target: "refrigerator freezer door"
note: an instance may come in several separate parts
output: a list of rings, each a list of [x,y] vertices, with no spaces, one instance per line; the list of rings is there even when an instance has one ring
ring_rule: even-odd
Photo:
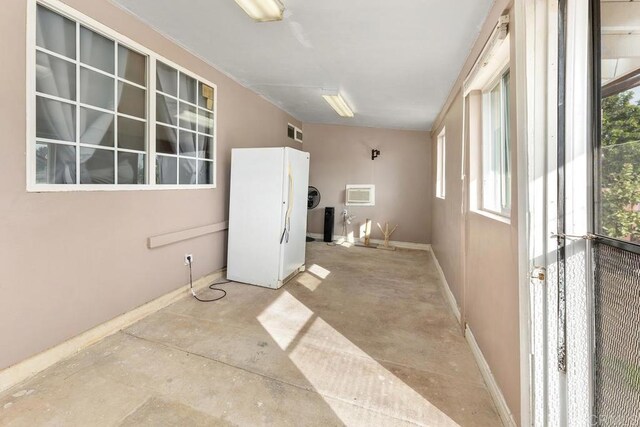
[[[285,148],[284,165],[283,194],[285,195],[286,207],[284,212],[283,223],[288,227],[281,248],[281,261],[279,279],[283,281],[301,267],[305,262],[307,217],[308,180],[309,176],[309,154],[295,149]]]
[[[280,287],[281,248],[280,239],[283,226],[283,178],[284,148],[263,148],[261,149],[233,149],[231,172],[227,276],[229,280],[274,288]]]

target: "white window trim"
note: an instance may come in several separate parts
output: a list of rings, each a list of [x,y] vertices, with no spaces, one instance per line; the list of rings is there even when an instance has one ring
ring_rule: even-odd
[[[446,197],[446,127],[443,127],[437,138],[436,145],[436,198],[444,200]]]
[[[99,22],[57,0],[29,0],[27,4],[26,83],[26,186],[27,192],[66,192],[89,191],[142,191],[186,189],[190,190],[213,189],[217,187],[217,142],[218,94],[217,85]],[[146,170],[147,184],[36,184],[36,166],[34,145],[36,138],[36,23],[37,3],[44,6],[105,36],[135,51],[147,56],[147,131]],[[213,150],[214,156],[212,164],[213,184],[155,184],[155,169],[156,152],[155,148],[156,106],[156,61],[160,61],[214,89],[213,132]]]
[[[474,108],[469,110],[469,116],[465,119],[473,121],[474,126],[479,126],[480,134],[468,136],[469,152],[469,193],[468,197],[469,211],[489,219],[508,224],[511,222],[511,212],[508,217],[483,208],[483,167],[485,128],[484,112],[484,93],[495,85],[510,68],[511,58],[511,39],[508,25],[509,21],[508,15],[504,15],[499,20],[490,38],[472,69],[467,76],[464,85],[464,98],[465,106],[468,101],[467,97],[473,92],[478,91],[481,95],[479,107],[474,100]],[[516,141],[511,141],[512,148]],[[511,123],[512,128],[516,123]]]
[[[472,204],[471,211],[482,215],[488,218],[509,224],[511,219],[511,210],[499,212],[484,207],[484,168],[485,146],[487,140],[491,138],[490,129],[487,129],[487,125],[486,115],[490,113],[490,93],[497,85],[501,84],[502,80],[506,73],[510,72],[510,64],[508,58],[506,62],[500,65],[502,66],[496,69],[488,83],[482,89],[481,115],[482,133],[477,152],[477,158],[472,160],[477,162],[479,166],[477,170],[478,174],[476,181],[478,186],[477,193],[477,199]],[[508,190],[512,193],[512,187]],[[502,129],[504,132],[504,123]]]

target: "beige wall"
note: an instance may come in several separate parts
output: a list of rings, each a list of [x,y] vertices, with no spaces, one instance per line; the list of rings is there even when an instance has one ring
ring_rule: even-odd
[[[292,145],[286,135],[287,121],[301,125],[287,114],[166,39],[106,0],[66,0],[69,5],[218,85],[218,188],[213,190],[29,193],[25,192],[26,75],[25,62],[27,0],[4,0],[0,21],[0,49],[4,58],[0,81],[0,128],[2,132],[2,160],[0,170],[0,329],[0,369],[33,355],[178,287],[188,282],[188,273],[183,264],[183,254],[194,253],[194,273],[197,278],[225,266],[225,233],[210,235],[153,250],[147,249],[146,239],[151,236],[227,220],[230,147]]]
[[[335,235],[342,234],[342,221],[340,217],[345,201],[345,185],[350,184],[376,184],[376,205],[372,207],[349,207],[349,211],[357,216],[348,232],[354,231],[354,236],[358,238],[360,225],[367,217],[374,221],[373,238],[383,238],[375,223],[389,221],[391,226],[398,224],[398,228],[392,236],[392,240],[421,243],[430,243],[431,157],[429,132],[394,130],[345,126],[305,124],[303,149],[311,154],[310,185],[317,187],[322,195],[320,206],[309,212],[309,232],[322,234],[324,221],[324,206],[336,207]],[[371,148],[379,149],[382,155],[371,161]]]
[[[433,197],[431,217],[431,227],[432,231],[431,244],[446,277],[449,286],[460,308],[464,307],[463,269],[462,258],[463,249],[461,240],[463,235],[461,166],[462,158],[462,132],[463,108],[462,96],[458,95],[452,104],[444,121],[446,150],[445,151],[445,187],[445,199]],[[432,159],[436,159],[437,136],[442,131],[442,127],[434,135],[432,147]],[[433,178],[431,182],[435,182],[436,167],[433,162]]]
[[[459,85],[448,106],[443,112],[437,126],[432,132],[433,146],[432,158],[436,158],[435,142],[442,127],[446,127],[446,200],[434,198],[432,218],[432,245],[466,323],[472,332],[495,378],[516,421],[520,421],[520,363],[518,269],[517,154],[516,100],[515,85],[517,72],[513,59],[511,65],[511,124],[512,206],[510,223],[506,223],[469,210],[468,203],[469,188],[465,188],[461,179],[463,140],[463,98]],[[480,144],[482,132],[477,116],[478,108],[465,116],[470,117],[468,140],[470,144]],[[495,25],[507,2],[497,2],[481,34],[488,34],[487,28]],[[516,58],[513,51],[515,30],[511,15],[510,33],[512,50],[511,59]],[[469,177],[469,167],[475,160],[468,157],[469,150],[467,145],[465,173]],[[476,93],[469,98],[471,108],[481,105]],[[481,37],[477,43],[481,47],[487,39]]]

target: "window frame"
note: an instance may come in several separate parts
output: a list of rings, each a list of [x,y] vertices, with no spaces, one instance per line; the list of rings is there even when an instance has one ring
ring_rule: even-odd
[[[444,127],[438,135],[436,143],[436,187],[435,192],[436,198],[444,200],[446,199],[446,127]]]
[[[505,93],[505,78],[509,75],[509,85],[511,81],[511,71],[508,63],[506,66],[502,67],[482,90],[482,110],[481,115],[482,135],[479,153],[479,188],[476,209],[480,212],[506,220],[511,219],[511,209],[513,205],[512,194],[513,165],[511,161],[512,145],[510,131],[512,127],[510,113],[505,107],[507,98],[511,93],[511,88]],[[500,146],[501,150],[500,159],[501,166],[500,179],[500,192],[497,200],[501,207],[499,211],[485,205],[485,168],[489,144],[494,144],[491,125],[492,111],[492,104],[491,96],[496,87],[500,87]],[[506,185],[506,174],[502,166],[504,166],[505,154],[508,162],[509,186]],[[504,203],[507,196],[510,205],[505,208]]]
[[[590,220],[590,230],[595,236],[595,241],[636,254],[640,254],[640,244],[608,236],[602,233],[602,185],[601,181],[602,167],[601,163],[602,153],[602,119],[603,115],[602,100],[607,97],[615,95],[640,86],[640,68],[618,77],[602,85],[602,34],[601,11],[602,1],[594,1],[591,2],[591,18],[590,23],[591,29],[590,70],[592,74],[590,96],[591,106],[590,113],[591,127],[590,131],[591,149],[589,164],[592,172],[591,177],[591,189],[590,193],[591,199],[592,218]]]
[[[192,190],[217,188],[217,166],[218,162],[217,143],[218,91],[217,85],[120,33],[71,7],[57,0],[29,0],[27,5],[26,82],[26,192],[112,191],[139,191],[188,189]],[[36,52],[43,50],[36,45],[37,21],[36,17],[38,4],[75,22],[77,31],[82,26],[108,38],[118,44],[147,57],[146,76],[147,80],[146,106],[147,110],[146,125],[147,136],[145,156],[145,172],[146,184],[81,184],[77,182],[73,184],[36,183]],[[192,78],[213,88],[214,93],[213,104],[213,135],[212,184],[156,184],[156,65],[157,60]],[[78,98],[75,105],[80,105]],[[114,154],[118,151],[114,146]],[[77,142],[73,145],[78,146]]]
[[[215,138],[216,133],[215,124],[216,115],[215,110],[216,101],[213,102],[214,108],[211,110],[201,107],[198,99],[193,103],[181,97],[180,93],[181,79],[181,74],[196,80],[197,94],[200,93],[199,83],[209,84],[200,78],[191,74],[187,74],[170,62],[163,61],[157,57],[154,61],[156,72],[153,77],[157,80],[157,68],[158,62],[176,70],[176,78],[177,90],[176,95],[170,94],[158,89],[156,84],[156,90],[154,101],[157,105],[157,100],[158,96],[164,97],[175,101],[178,115],[176,117],[176,121],[175,125],[158,120],[154,114],[154,132],[157,132],[158,127],[162,127],[172,129],[176,132],[176,148],[177,152],[175,154],[165,153],[158,153],[157,146],[157,138],[154,138],[154,150],[157,152],[155,157],[174,158],[176,161],[176,184],[163,184],[155,182],[154,185],[163,186],[170,186],[199,187],[213,185],[211,184],[179,184],[180,178],[180,165],[182,160],[195,161],[197,166],[201,162],[211,162],[214,169],[212,173],[215,173],[215,162],[216,158],[215,149]],[[200,131],[200,123],[195,124],[195,129],[188,129],[182,125],[182,121],[180,117],[180,105],[185,105],[189,107],[195,108],[196,116],[201,118],[200,111],[212,114],[214,119],[214,125],[212,129],[213,135]],[[198,144],[201,136],[212,138],[214,143],[214,154],[213,159],[200,158]],[[181,152],[181,133],[189,132],[194,135],[196,144],[194,155],[186,155]],[[157,177],[157,169],[153,170],[155,180]],[[214,90],[214,99],[217,92],[217,87]],[[154,168],[156,168],[156,162],[154,162]],[[196,173],[196,180],[199,176]]]

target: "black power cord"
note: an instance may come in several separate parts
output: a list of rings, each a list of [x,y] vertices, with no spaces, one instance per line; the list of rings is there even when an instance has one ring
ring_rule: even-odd
[[[202,299],[197,296],[193,288],[192,271],[192,264],[191,259],[188,260],[189,272],[190,290],[192,294],[195,299],[201,302],[212,302],[220,300],[224,298],[228,294],[224,289],[216,288],[216,286],[228,283],[233,283],[227,280],[222,282],[216,282],[209,285],[208,288],[211,290],[222,292],[222,294],[218,297],[210,299]]]

